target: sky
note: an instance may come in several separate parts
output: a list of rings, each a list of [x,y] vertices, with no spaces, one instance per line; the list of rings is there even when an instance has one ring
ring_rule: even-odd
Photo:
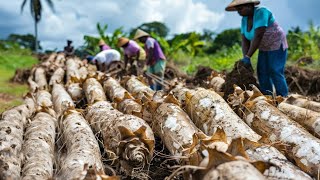
[[[123,27],[126,32],[146,22],[159,21],[164,23],[169,27],[171,35],[193,31],[202,32],[204,28],[217,32],[232,28],[236,28],[240,26],[241,18],[236,12],[225,12],[225,8],[232,0],[52,0],[54,3],[55,12],[51,11],[46,4],[45,0],[42,0],[44,6],[44,10],[41,21],[38,25],[39,37],[43,48],[52,50],[56,48],[60,51],[66,43],[66,39],[72,39],[75,47],[83,45],[83,35],[90,35],[97,36],[96,23],[109,24],[108,33],[119,27]],[[299,26],[307,30],[310,20],[316,25],[320,25],[320,12],[318,9],[320,6],[320,0],[261,0],[261,5],[267,7],[272,11],[278,22],[286,31],[293,27]],[[22,0],[0,0],[0,39],[5,39],[8,35],[13,33],[20,34],[34,33],[34,24],[29,10],[31,5],[27,4],[22,14],[20,11]]]

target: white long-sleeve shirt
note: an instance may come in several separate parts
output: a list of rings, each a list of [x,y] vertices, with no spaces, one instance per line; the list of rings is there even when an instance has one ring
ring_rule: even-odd
[[[107,49],[109,50],[104,50],[99,53],[94,57],[93,62],[97,62],[99,64],[106,63],[104,64],[109,65],[111,62],[116,61],[120,61],[121,56],[119,52],[117,50],[111,49]]]

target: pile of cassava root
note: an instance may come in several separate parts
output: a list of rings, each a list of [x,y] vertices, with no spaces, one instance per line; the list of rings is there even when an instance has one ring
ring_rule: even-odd
[[[2,113],[0,123],[0,179],[50,179],[65,180],[74,179],[78,180],[149,179],[191,179],[195,180],[228,179],[256,179],[320,179],[320,103],[310,101],[299,95],[291,95],[287,98],[263,96],[256,86],[252,86],[250,91],[234,85],[234,92],[228,96],[226,101],[223,97],[222,86],[225,81],[221,75],[214,73],[210,79],[210,89],[200,88],[188,88],[183,82],[163,91],[152,91],[143,77],[128,76],[122,77],[96,71],[94,66],[83,63],[79,58],[67,58],[62,54],[51,54],[46,60],[32,68],[28,81],[30,91],[24,98],[24,104],[10,109]]]

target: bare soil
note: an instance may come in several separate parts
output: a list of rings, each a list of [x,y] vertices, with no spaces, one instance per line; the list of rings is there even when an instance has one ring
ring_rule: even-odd
[[[251,90],[253,89],[249,86],[252,85],[254,85],[258,87],[259,89],[259,86],[257,82],[257,80],[254,75],[254,71],[251,65],[246,65],[242,62],[241,61],[237,61],[234,66],[233,70],[231,72],[226,75],[226,81],[223,85],[222,90],[224,93],[224,99],[228,99],[228,95],[232,94],[234,91],[234,85],[237,85],[243,89],[247,90]]]

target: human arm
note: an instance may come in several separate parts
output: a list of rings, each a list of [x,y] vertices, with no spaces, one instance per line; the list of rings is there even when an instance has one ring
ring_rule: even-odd
[[[139,49],[136,54],[136,60],[137,62],[140,58],[140,51],[142,50]]]
[[[244,53],[245,57],[247,57],[251,58],[252,56],[259,47],[263,37],[266,31],[266,27],[260,27],[256,29],[255,28],[255,33],[254,37],[246,54],[245,55]],[[244,50],[243,48],[243,52],[245,52]]]
[[[147,54],[147,65],[149,65],[152,61],[152,60],[154,53],[154,48],[150,48],[146,51],[148,51]]]
[[[128,60],[128,56],[126,55],[124,55],[124,59],[125,69],[127,68]]]
[[[249,57],[251,57],[259,47],[265,34],[267,27],[268,27],[275,21],[273,16],[271,12],[266,8],[262,7],[263,8],[260,8],[256,11],[253,19],[254,27],[254,36],[251,42],[250,47],[248,51],[245,55],[246,55]]]
[[[250,46],[250,42],[242,33],[242,49],[243,57],[246,57],[244,56],[248,53]]]

